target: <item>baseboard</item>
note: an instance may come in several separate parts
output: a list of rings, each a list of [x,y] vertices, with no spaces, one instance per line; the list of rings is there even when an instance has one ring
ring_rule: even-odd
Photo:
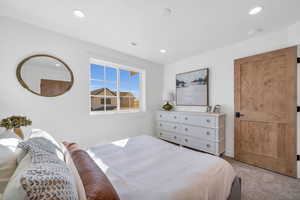
[[[140,132],[142,135],[146,135],[155,136],[155,133],[151,130],[143,130]]]
[[[225,155],[232,158],[234,157],[234,152],[231,150],[225,150]]]

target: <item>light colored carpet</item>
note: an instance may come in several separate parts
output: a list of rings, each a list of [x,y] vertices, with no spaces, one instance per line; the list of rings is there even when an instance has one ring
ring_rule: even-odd
[[[233,166],[236,171],[237,175],[241,177],[242,181],[242,200],[300,200],[300,179],[297,179],[278,174],[274,173],[270,171],[259,168],[242,163],[234,160],[230,158],[225,157],[224,159],[230,162]]]

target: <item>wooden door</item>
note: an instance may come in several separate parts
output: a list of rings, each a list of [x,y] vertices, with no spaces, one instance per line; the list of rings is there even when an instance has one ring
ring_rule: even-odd
[[[296,177],[296,123],[297,85],[297,47],[292,47],[236,60],[235,61],[235,110],[236,114],[235,119],[235,159],[240,161],[287,175]]]
[[[60,95],[67,91],[67,90],[70,86],[71,82],[67,81],[51,80],[45,79],[41,79],[40,88],[42,97],[43,96],[55,96]]]

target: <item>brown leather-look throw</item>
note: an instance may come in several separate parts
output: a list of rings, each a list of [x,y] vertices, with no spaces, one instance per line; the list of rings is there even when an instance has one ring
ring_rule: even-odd
[[[63,143],[68,150],[71,155],[74,151],[81,150],[78,144],[76,143],[63,142]]]
[[[82,180],[86,194],[88,200],[120,200],[118,195],[114,188],[106,176],[89,155],[86,151],[79,149],[77,144],[73,143],[64,143],[65,147],[66,146],[70,153],[75,165]]]

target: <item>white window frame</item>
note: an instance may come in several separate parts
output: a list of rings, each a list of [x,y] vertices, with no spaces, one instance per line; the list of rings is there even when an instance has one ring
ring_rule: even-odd
[[[107,114],[128,113],[132,113],[145,112],[146,110],[146,100],[145,96],[146,80],[146,71],[142,69],[125,65],[115,63],[101,60],[93,58],[90,58],[89,67],[89,111],[91,115],[100,114]],[[91,69],[90,71],[91,64],[94,64],[106,67],[109,67],[117,69],[117,110],[109,111],[103,110],[105,111],[92,111],[91,108],[91,95],[90,90],[91,80],[98,80],[96,79],[91,79]],[[120,81],[119,83],[120,77],[120,70],[125,70],[137,72],[140,74],[139,81],[139,90],[140,94],[139,101],[139,109],[120,110],[120,94],[119,87]],[[105,93],[104,98],[107,97]],[[106,82],[106,79],[102,81]],[[105,70],[104,72],[104,77],[105,75]],[[106,99],[105,101],[105,106],[106,104]]]

